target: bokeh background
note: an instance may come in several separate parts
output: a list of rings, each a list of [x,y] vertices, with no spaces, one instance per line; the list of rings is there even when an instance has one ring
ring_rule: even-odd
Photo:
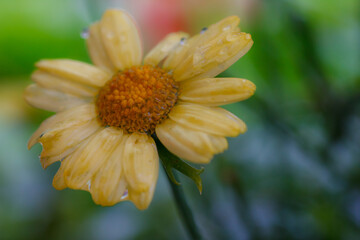
[[[38,157],[42,147],[37,145],[30,152],[26,148],[27,141],[40,122],[52,114],[29,107],[22,98],[23,90],[30,82],[29,76],[34,69],[34,63],[43,58],[68,58],[89,61],[81,31],[99,18],[106,8],[115,7],[126,9],[138,20],[148,50],[167,33],[180,30],[194,33],[228,15],[235,14],[240,16],[242,30],[252,34],[254,46],[243,58],[221,75],[241,77],[253,81],[257,86],[257,93],[250,100],[226,106],[248,124],[248,133],[229,140],[229,150],[215,157],[202,175],[204,190],[200,197],[194,184],[184,176],[180,179],[202,235],[207,239],[360,239],[360,13],[360,1],[352,0],[173,0],[0,0],[0,239],[187,239],[188,235],[178,214],[165,174],[161,171],[153,202],[147,210],[139,211],[129,202],[106,208],[95,205],[87,192],[69,190],[57,191],[51,187],[52,178],[59,165],[55,163],[45,171],[41,168]]]

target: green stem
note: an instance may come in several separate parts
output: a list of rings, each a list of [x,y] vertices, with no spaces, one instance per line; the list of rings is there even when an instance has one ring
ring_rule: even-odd
[[[187,228],[188,232],[192,238],[193,239],[201,239],[201,236],[197,227],[191,210],[185,198],[185,196],[182,188],[172,182],[168,175],[167,174],[172,191],[176,203],[179,211],[182,217],[183,221]]]
[[[180,185],[175,184],[171,177],[176,177],[176,173],[174,172],[173,171],[173,176],[169,176],[168,172],[166,171],[165,171],[176,203],[178,210],[179,211],[182,218],[184,224],[188,232],[192,239],[202,239],[202,238],[196,224],[191,210],[185,198],[184,192]],[[158,149],[159,156],[162,162],[163,162],[171,158],[173,159],[175,158],[180,160],[179,158],[171,153],[162,145],[160,141],[156,140],[156,144]],[[165,167],[164,165],[164,169],[166,170]]]

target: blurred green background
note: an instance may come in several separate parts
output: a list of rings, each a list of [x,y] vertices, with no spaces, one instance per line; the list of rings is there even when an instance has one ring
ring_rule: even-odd
[[[51,187],[52,178],[59,165],[55,163],[44,172],[37,158],[42,148],[38,145],[28,152],[25,145],[31,134],[50,113],[29,107],[23,100],[23,89],[29,84],[35,61],[45,58],[70,58],[89,62],[84,41],[80,36],[81,31],[101,16],[103,11],[110,7],[122,8],[132,13],[139,22],[147,50],[169,32],[182,30],[194,33],[228,15],[235,14],[240,16],[242,30],[252,34],[254,46],[244,57],[221,75],[247,78],[257,85],[257,93],[247,101],[226,106],[248,124],[248,133],[229,140],[229,150],[215,157],[203,174],[203,195],[199,195],[194,184],[184,177],[180,178],[201,233],[207,239],[360,239],[360,12],[360,1],[356,0],[222,0],[122,0],[30,0],[0,0],[0,239],[187,239],[188,235],[177,212],[166,177],[162,170],[153,201],[148,210],[140,211],[128,202],[105,208],[94,205],[88,192],[68,190],[57,191]]]

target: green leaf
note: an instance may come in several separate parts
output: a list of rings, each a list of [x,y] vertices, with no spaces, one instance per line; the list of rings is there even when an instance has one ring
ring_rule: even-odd
[[[201,195],[202,191],[202,183],[200,175],[204,170],[204,168],[197,169],[193,167],[176,156],[167,150],[165,146],[156,138],[155,139],[160,159],[167,174],[173,183],[177,185],[181,185],[180,184],[176,179],[173,173],[173,169],[175,169],[180,172],[182,173],[194,181]]]

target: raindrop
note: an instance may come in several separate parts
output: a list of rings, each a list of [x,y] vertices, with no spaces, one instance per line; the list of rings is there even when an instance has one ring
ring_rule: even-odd
[[[81,32],[80,34],[81,38],[86,39],[89,37],[89,29],[88,28],[84,28]]]
[[[88,188],[89,192],[91,188],[91,181],[90,179],[87,183]]]
[[[128,197],[128,190],[125,190],[125,191],[122,196],[121,199],[122,200]]]
[[[205,27],[201,29],[200,34],[206,33],[204,32],[209,28]]]
[[[182,39],[181,37],[180,44],[180,45],[184,45],[186,40],[187,39],[183,37]]]

